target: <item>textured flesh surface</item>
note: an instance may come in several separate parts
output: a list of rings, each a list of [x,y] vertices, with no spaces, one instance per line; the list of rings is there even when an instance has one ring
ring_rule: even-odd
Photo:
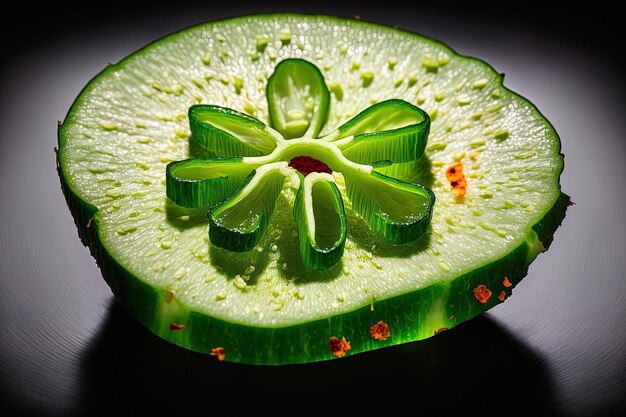
[[[93,215],[92,227],[84,234],[117,298],[135,317],[160,336],[191,349],[208,352],[214,346],[225,346],[228,360],[257,363],[283,363],[330,359],[328,336],[352,338],[352,353],[432,336],[436,329],[451,327],[498,303],[499,286],[486,304],[479,303],[471,292],[479,282],[495,286],[506,274],[514,285],[524,276],[528,265],[548,243],[566,205],[558,183],[563,164],[559,139],[550,125],[530,103],[503,87],[501,77],[484,62],[458,55],[438,42],[406,32],[362,22],[315,16],[273,15],[240,18],[197,26],[164,38],[103,71],[81,93],[59,131],[61,176],[79,228]],[[332,93],[329,119],[321,134],[330,132],[376,101],[398,97],[426,109],[433,120],[426,153],[409,179],[430,187],[437,197],[430,233],[416,242],[397,246],[370,231],[344,198],[348,220],[348,236],[343,259],[331,269],[322,272],[305,270],[300,261],[296,226],[291,209],[295,193],[287,181],[265,235],[253,251],[235,254],[209,245],[206,209],[183,209],[166,198],[164,180],[166,163],[203,154],[189,139],[187,111],[192,104],[203,103],[233,108],[269,123],[264,87],[276,64],[287,57],[304,58],[319,67]],[[468,186],[464,200],[455,199],[445,175],[447,166],[461,161]],[[370,340],[367,329],[382,317],[390,323],[392,337],[385,342]],[[186,323],[183,331],[170,331],[172,322]],[[265,36],[270,40],[265,48],[258,48],[258,39]],[[261,344],[254,349],[245,349],[252,339]],[[247,286],[234,285],[240,275]],[[364,82],[370,71],[375,75],[370,82]]]

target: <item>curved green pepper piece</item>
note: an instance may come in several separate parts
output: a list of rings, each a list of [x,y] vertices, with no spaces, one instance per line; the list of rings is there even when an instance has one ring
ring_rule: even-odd
[[[302,180],[295,199],[293,210],[294,216],[298,225],[300,245],[300,251],[303,263],[308,270],[324,270],[336,264],[342,257],[347,234],[347,221],[341,194],[331,175],[326,173],[311,173]]]
[[[282,134],[285,139],[300,137],[317,137],[327,119],[330,97],[330,93],[318,68],[305,60],[297,59],[286,59],[278,64],[268,81],[267,90],[268,107],[272,126]]]
[[[223,157],[248,156],[258,156],[270,154],[276,147],[276,143],[282,140],[281,135],[272,128],[255,118],[231,109],[210,105],[195,105],[190,107],[188,114],[192,134],[194,139],[199,145],[218,156]]]
[[[209,237],[213,245],[236,252],[244,252],[253,249],[259,241],[268,225],[269,219],[274,210],[276,201],[283,187],[285,177],[294,175],[293,171],[288,167],[286,162],[276,162],[278,163],[267,164],[251,172],[238,190],[225,200],[211,208],[208,213],[209,227]]]
[[[166,193],[169,198],[180,206],[188,208],[196,208],[209,207],[231,195],[243,182],[253,169],[254,165],[243,162],[243,157],[234,157],[232,158],[192,158],[187,160],[168,163],[166,170]]]

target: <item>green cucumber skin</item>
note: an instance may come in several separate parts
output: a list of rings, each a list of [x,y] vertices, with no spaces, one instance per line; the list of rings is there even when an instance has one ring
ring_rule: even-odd
[[[188,309],[181,305],[176,305],[175,312],[164,317],[159,315],[166,303],[167,295],[164,291],[147,284],[138,277],[130,273],[113,258],[99,239],[97,208],[81,199],[73,190],[62,165],[57,162],[57,170],[65,198],[78,230],[78,234],[83,244],[89,248],[116,300],[138,321],[154,333],[175,344],[199,352],[207,353],[216,347],[225,347],[226,361],[253,364],[278,365],[304,363],[335,359],[328,346],[328,339],[333,336],[346,338],[352,345],[346,356],[371,350],[424,339],[433,335],[440,327],[431,325],[432,321],[440,324],[442,317],[454,317],[447,322],[451,328],[499,304],[498,295],[502,288],[502,280],[505,275],[514,286],[505,290],[508,298],[511,289],[527,274],[528,267],[538,253],[537,248],[526,241],[498,260],[454,279],[450,282],[437,283],[423,289],[385,300],[374,300],[372,312],[369,306],[337,316],[284,328],[254,328],[224,321]],[[553,206],[532,228],[529,234],[535,235],[547,250],[555,233],[564,218],[571,199],[561,192],[556,198]],[[59,153],[58,160],[62,162],[65,143],[64,125],[74,117],[74,109],[96,79],[116,70],[120,64],[107,67],[93,78],[79,94],[58,130]],[[390,325],[391,336],[385,341],[373,340],[369,334],[369,327],[381,319]],[[473,289],[482,283],[492,290],[492,297],[484,304],[479,303],[473,296]],[[174,322],[185,324],[184,330],[170,330],[169,325]],[[526,102],[541,116],[540,110],[517,93],[513,93]],[[431,312],[436,302],[439,317],[433,318]],[[324,19],[344,22],[348,20],[323,16]],[[494,72],[493,68],[482,60],[473,58]],[[554,130],[549,121],[542,116],[547,128]],[[410,32],[396,29],[415,36],[427,37]],[[459,56],[456,52],[449,48],[451,54]],[[375,26],[386,26],[368,23]]]
[[[337,316],[285,328],[254,328],[220,320],[189,309],[182,305],[175,305],[175,313],[160,318],[159,313],[167,303],[167,293],[147,284],[123,268],[108,252],[98,239],[98,223],[95,208],[85,202],[72,192],[60,167],[58,171],[67,204],[75,220],[81,240],[90,250],[116,299],[134,318],[160,337],[190,350],[207,353],[216,347],[224,347],[227,361],[251,364],[280,365],[304,363],[335,359],[328,346],[328,339],[333,336],[346,338],[352,345],[346,356],[381,348],[428,338],[439,330],[442,317],[449,318],[447,327],[451,328],[499,304],[498,295],[503,289],[509,297],[512,288],[518,284],[527,273],[529,265],[539,252],[534,245],[525,242],[498,260],[461,276],[450,282],[438,283],[414,292],[386,300],[373,300],[372,305]],[[532,228],[546,249],[565,216],[571,198],[561,192],[553,208]],[[390,326],[391,337],[384,341],[374,340],[369,333],[369,327],[381,320]],[[477,301],[472,290],[481,284],[486,285],[493,293],[484,305]],[[183,323],[186,327],[181,330],[169,330],[170,323]],[[514,286],[506,289],[502,283],[505,276]],[[85,227],[91,218],[90,228]],[[435,309],[437,317],[432,317]]]

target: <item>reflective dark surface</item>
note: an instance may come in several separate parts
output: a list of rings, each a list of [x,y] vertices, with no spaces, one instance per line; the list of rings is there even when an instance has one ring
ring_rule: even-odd
[[[601,7],[575,12],[558,4],[535,9],[518,8],[503,14],[489,4],[449,10],[442,7],[404,9],[396,3],[354,6],[330,5],[214,4],[177,2],[175,9],[158,0],[149,7],[125,6],[120,2],[104,3],[92,11],[83,2],[29,11],[28,5],[17,7],[10,19],[16,28],[3,27],[4,58],[0,90],[0,415],[89,415],[217,413],[216,407],[248,408],[280,415],[306,412],[375,415],[419,415],[427,411],[445,415],[506,415],[516,411],[529,415],[585,416],[626,415],[626,241],[624,163],[626,153],[623,68],[619,64],[623,49],[613,37],[623,32],[614,13]],[[77,93],[98,71],[160,36],[199,22],[253,12],[289,10],[338,14],[398,26],[440,39],[461,53],[482,58],[507,75],[504,83],[536,104],[561,135],[566,164],[561,185],[577,205],[570,208],[550,250],[537,259],[511,299],[482,316],[428,340],[328,362],[303,366],[259,367],[221,363],[162,341],[139,326],[115,302],[88,252],[79,241],[73,221],[63,199],[55,169],[56,121],[63,119]]]

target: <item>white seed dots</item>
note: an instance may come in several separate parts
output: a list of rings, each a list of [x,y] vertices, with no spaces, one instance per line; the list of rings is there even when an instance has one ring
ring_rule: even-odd
[[[183,268],[181,268],[175,273],[174,278],[176,280],[180,280],[186,276],[187,274],[187,270]]]
[[[450,267],[448,264],[442,261],[440,261],[439,263],[438,261],[438,266],[443,270],[447,272],[449,272],[451,268]]]
[[[117,229],[117,232],[118,234],[123,236],[133,232],[137,230],[137,227],[132,227],[122,227]]]
[[[117,123],[111,121],[99,120],[98,123],[101,128],[108,131],[117,130],[119,127]]]
[[[210,52],[206,52],[202,57],[201,59],[204,64],[204,65],[209,66],[211,62],[211,54]]]
[[[279,40],[284,44],[286,44],[290,42],[292,37],[290,29],[286,28],[284,29],[282,29],[279,33]]]
[[[472,88],[477,89],[481,89],[485,87],[487,85],[488,81],[486,78],[482,78],[478,80],[477,80],[472,84]]]
[[[458,104],[462,106],[465,105],[467,105],[471,103],[471,97],[468,95],[466,94],[462,94],[456,97],[456,99]]]
[[[237,275],[233,281],[234,286],[242,290],[246,288],[247,286],[247,284],[243,278],[239,275]]]
[[[264,34],[260,35],[257,35],[256,42],[256,50],[261,53],[264,52],[268,44],[269,40],[268,36]]]

